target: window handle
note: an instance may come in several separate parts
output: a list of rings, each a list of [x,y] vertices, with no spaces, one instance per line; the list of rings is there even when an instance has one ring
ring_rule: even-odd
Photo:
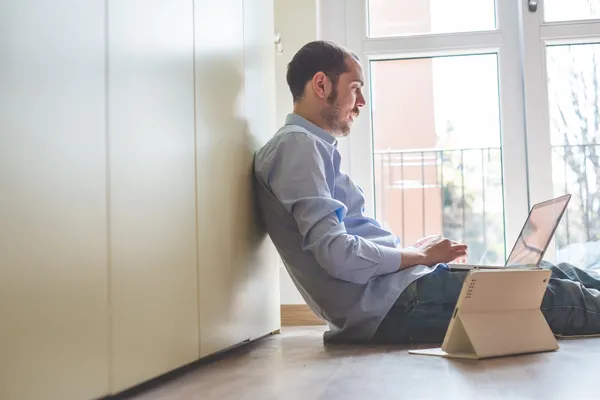
[[[536,12],[537,10],[538,4],[538,0],[528,0],[528,7],[530,12]]]

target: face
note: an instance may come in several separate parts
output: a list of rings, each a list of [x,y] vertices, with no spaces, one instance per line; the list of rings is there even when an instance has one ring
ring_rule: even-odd
[[[365,100],[362,93],[362,89],[364,85],[364,79],[362,69],[359,63],[354,58],[349,58],[346,62],[348,68],[348,72],[343,73],[339,78],[336,86],[330,84],[328,93],[324,93],[325,97],[325,101],[320,113],[328,129],[333,135],[345,137],[349,134],[351,126],[354,121],[358,116],[361,108],[365,105]]]

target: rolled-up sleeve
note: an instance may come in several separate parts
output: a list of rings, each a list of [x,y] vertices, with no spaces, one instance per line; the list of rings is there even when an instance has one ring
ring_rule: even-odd
[[[348,234],[344,224],[344,218],[347,212],[346,206],[332,196],[335,180],[335,171],[332,148],[322,141],[300,132],[287,134],[280,142],[272,156],[267,183],[276,197],[293,216],[298,225],[299,231],[303,238],[303,250],[312,252],[318,263],[332,276],[338,279],[361,284],[376,276],[391,273],[399,270],[401,263],[401,253],[399,249],[379,245],[364,238]]]

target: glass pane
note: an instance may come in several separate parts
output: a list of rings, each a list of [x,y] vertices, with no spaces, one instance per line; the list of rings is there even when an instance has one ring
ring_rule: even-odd
[[[497,56],[493,54],[399,60],[371,61],[371,70],[376,216],[388,228],[401,238],[403,246],[411,246],[421,237],[442,233],[448,237],[467,243],[470,247],[469,262],[478,263],[503,264],[505,259],[503,202],[498,87]]]
[[[554,192],[557,196],[568,192],[573,195],[568,209],[556,233],[557,261],[565,261],[584,268],[600,270],[600,44],[551,46],[547,48],[548,87],[550,114],[551,140],[553,152],[553,174]]]
[[[427,1],[419,0],[368,0],[368,14],[369,36],[374,37],[394,36],[416,34],[464,32],[468,31],[491,30],[496,29],[495,10],[495,0],[431,0]]]
[[[596,19],[600,17],[600,0],[544,0],[544,17],[545,21],[550,22],[562,21]]]

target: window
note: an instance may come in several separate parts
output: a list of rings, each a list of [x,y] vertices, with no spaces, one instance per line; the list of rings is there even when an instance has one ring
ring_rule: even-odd
[[[367,106],[347,139],[348,152],[345,168],[364,190],[369,213],[402,238],[403,245],[410,245],[420,237],[438,233],[467,242],[470,247],[469,262],[502,264],[520,230],[532,204],[566,192],[573,193],[573,198],[547,258],[600,269],[600,218],[600,19],[600,0],[547,0],[530,12],[527,1],[462,0],[451,2],[440,0],[336,0],[345,11],[323,16],[322,21],[344,18],[333,25],[345,30],[332,35],[346,38],[346,45],[361,57],[366,79]]]
[[[387,0],[368,0],[368,23],[369,37],[397,36],[408,34],[442,33],[490,30],[496,28],[494,0],[433,0],[429,1]],[[469,10],[468,14],[464,10]]]
[[[469,243],[472,258],[490,263],[504,261],[504,224],[503,211],[500,118],[498,91],[498,62],[496,53],[393,60],[379,60],[370,62],[374,181],[375,185],[375,209],[379,220],[410,244],[433,232],[442,232],[449,237]],[[491,247],[486,245],[493,238],[498,245]]]
[[[567,1],[563,0],[544,0],[544,18],[546,22],[569,21],[595,19],[600,19],[600,2],[593,0],[571,0]]]

